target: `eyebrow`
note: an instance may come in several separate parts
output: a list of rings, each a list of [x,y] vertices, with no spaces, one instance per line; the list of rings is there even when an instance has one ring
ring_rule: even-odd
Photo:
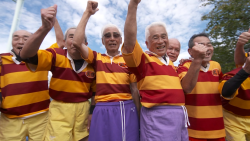
[[[70,34],[67,36],[74,36],[74,34]]]
[[[18,35],[13,35],[13,37],[30,37],[27,35],[22,35],[24,36]]]

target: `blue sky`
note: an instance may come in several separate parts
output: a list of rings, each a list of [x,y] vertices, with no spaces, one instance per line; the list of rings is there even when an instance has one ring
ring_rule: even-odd
[[[166,23],[169,38],[177,38],[181,43],[181,52],[178,59],[184,58],[188,58],[189,56],[187,52],[187,45],[189,38],[193,35],[204,31],[207,21],[201,21],[201,16],[209,12],[212,7],[201,7],[201,0],[142,0],[139,6],[137,18],[138,24],[138,40],[143,49],[147,50],[145,43],[145,27],[153,22],[161,21]],[[24,4],[19,19],[19,24],[17,29],[22,29],[34,32],[41,26],[40,9],[49,7],[55,4],[58,4],[57,18],[61,27],[64,32],[68,27],[77,26],[80,20],[82,14],[86,8],[87,0],[24,0]],[[87,26],[86,33],[88,38],[89,46],[93,49],[104,54],[105,49],[101,42],[101,28],[105,25],[109,23],[115,24],[123,31],[129,0],[96,0],[99,4],[99,10],[89,21]],[[1,45],[0,49],[0,53],[8,52],[7,43],[14,14],[16,5],[16,3],[11,0],[0,0],[0,41]],[[53,28],[46,37],[40,48],[45,49],[56,42],[54,30]],[[179,64],[176,61],[175,65]]]

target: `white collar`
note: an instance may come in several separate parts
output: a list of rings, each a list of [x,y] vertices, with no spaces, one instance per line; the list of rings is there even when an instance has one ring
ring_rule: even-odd
[[[75,69],[75,65],[73,60],[69,54],[67,50],[67,58],[70,60],[73,70],[77,73],[83,72],[81,71],[86,68],[88,64],[87,61],[84,61],[84,62],[81,68],[77,71]]]
[[[169,65],[170,61],[168,56],[166,55],[168,54],[164,55],[167,56],[165,57],[167,61],[167,62],[161,57],[163,56],[160,56],[155,53],[148,50],[146,51],[145,52],[145,53],[153,55],[157,57],[160,61],[166,65]]]
[[[121,55],[121,53],[122,52],[118,51],[118,54],[114,56],[110,56],[107,52],[106,50],[105,54],[111,58],[116,57]]]
[[[207,72],[209,70],[210,64],[211,63],[207,63],[207,67],[206,68],[202,66],[201,67],[200,69],[204,72]]]
[[[11,50],[10,54],[13,55],[12,59],[15,63],[16,64],[18,65],[22,63],[16,59],[16,56],[14,52],[12,51]]]

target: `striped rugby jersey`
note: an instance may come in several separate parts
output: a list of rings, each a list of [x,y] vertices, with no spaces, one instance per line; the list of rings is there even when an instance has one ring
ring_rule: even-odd
[[[128,100],[132,99],[132,97],[130,87],[130,83],[136,82],[136,78],[134,74],[131,73],[128,69],[122,56],[120,55],[119,55],[112,57],[106,54],[97,53],[96,51],[92,51],[89,47],[88,50],[88,59],[84,59],[92,65],[96,72],[96,78],[97,76],[96,85],[96,92],[95,99],[96,103],[99,102],[114,102],[124,100]]]
[[[49,48],[45,50],[39,50],[37,54],[38,56],[38,63],[36,71],[51,71],[52,73],[52,77],[50,83],[49,91],[49,95],[55,100],[65,102],[71,103],[75,103],[82,102],[87,100],[92,97],[92,92],[95,92],[95,73],[93,68],[85,61],[82,67],[77,71],[75,69],[74,63],[72,58],[69,55],[66,49],[54,48]]]
[[[133,53],[127,54],[123,54],[124,59],[130,71],[136,75],[138,88],[140,92],[141,98],[141,102],[143,106],[148,108],[159,105],[178,105],[180,106],[185,104],[185,99],[178,75],[175,70],[173,63],[168,59],[169,63],[163,63],[163,58],[160,57],[151,53],[145,53],[141,48],[138,42],[136,42]]]
[[[49,106],[50,102],[50,98],[48,92],[48,71],[42,71],[34,73],[29,71],[25,65],[25,63],[17,61],[14,53],[7,53],[1,55],[2,59],[2,64],[0,67],[0,72],[2,99],[3,99],[2,104],[1,112],[5,114],[9,118],[26,118],[48,111]]]
[[[229,112],[238,116],[240,116],[248,118],[250,117],[250,77],[248,77],[241,85],[236,91],[231,98],[225,98],[223,97],[222,101],[223,109]],[[238,68],[233,70],[225,74],[224,75],[221,82],[219,86],[219,90],[221,94],[222,93],[222,89],[226,81],[233,77],[235,74],[243,68],[241,67]]]
[[[202,138],[206,139],[219,138],[225,137],[225,132],[223,118],[221,98],[218,89],[220,79],[222,75],[220,64],[214,61],[210,61],[206,69],[201,67],[196,85],[195,86],[191,93],[186,94],[185,98],[186,102],[186,106],[188,113],[190,124],[188,128],[188,132],[190,137],[197,138]],[[181,80],[185,76],[192,62],[187,60],[183,65],[179,65],[177,71]]]

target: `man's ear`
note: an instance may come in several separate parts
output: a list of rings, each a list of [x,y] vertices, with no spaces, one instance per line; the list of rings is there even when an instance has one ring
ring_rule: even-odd
[[[104,39],[102,38],[101,37],[102,41],[102,44],[105,45],[104,43]]]
[[[148,41],[145,41],[145,43],[148,49]]]
[[[188,48],[188,51],[191,57],[192,57],[192,49],[190,48]]]

